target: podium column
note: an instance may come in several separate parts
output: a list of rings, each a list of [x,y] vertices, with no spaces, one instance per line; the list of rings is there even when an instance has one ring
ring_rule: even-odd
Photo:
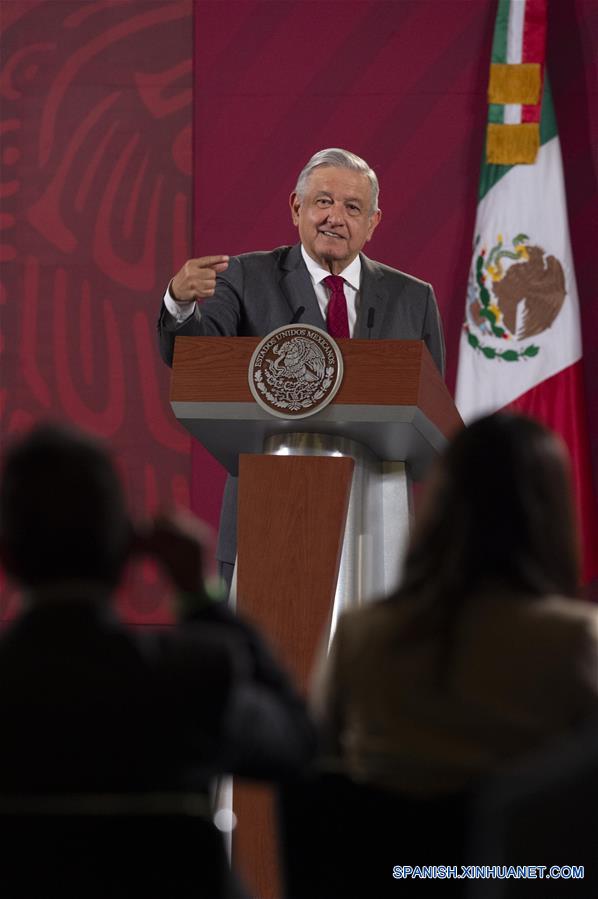
[[[237,608],[265,633],[281,660],[288,668],[301,689],[306,690],[315,655],[323,635],[329,632],[354,467],[353,459],[321,456],[263,455],[241,455],[239,468]],[[266,787],[235,782],[233,789],[233,807],[239,823],[233,837],[233,860],[253,894],[263,899],[278,899],[281,895],[272,791]]]

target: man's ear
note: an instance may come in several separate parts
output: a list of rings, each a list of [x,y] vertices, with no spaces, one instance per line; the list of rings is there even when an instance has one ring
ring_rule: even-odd
[[[301,205],[301,201],[299,197],[295,191],[290,194],[289,203],[292,215],[292,220],[294,225],[299,225],[299,210]]]
[[[370,241],[375,230],[380,222],[382,215],[381,210],[377,210],[370,218],[369,226],[366,241]]]

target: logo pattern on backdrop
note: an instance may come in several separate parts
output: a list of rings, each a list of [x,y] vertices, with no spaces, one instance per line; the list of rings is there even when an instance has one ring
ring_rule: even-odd
[[[189,254],[191,171],[191,100],[192,2],[157,3],[34,3],[17,1],[1,5],[4,49],[0,82],[2,147],[0,256],[3,268],[0,290],[1,316],[3,349],[1,411],[2,441],[39,419],[49,417],[72,421],[109,439],[115,448],[135,513],[150,513],[160,504],[188,501],[188,438],[169,413],[167,401],[168,372],[157,355],[154,324],[159,298],[170,274]],[[121,608],[128,620],[167,621],[166,592],[150,565],[144,566],[122,597]],[[2,587],[1,616],[11,616],[16,609]]]

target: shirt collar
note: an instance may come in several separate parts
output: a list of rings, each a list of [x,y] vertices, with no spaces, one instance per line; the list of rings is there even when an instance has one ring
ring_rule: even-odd
[[[361,260],[359,254],[339,275],[357,292],[360,288]],[[330,275],[330,271],[323,268],[309,256],[303,245],[301,245],[301,252],[308,271],[314,283],[318,284]]]

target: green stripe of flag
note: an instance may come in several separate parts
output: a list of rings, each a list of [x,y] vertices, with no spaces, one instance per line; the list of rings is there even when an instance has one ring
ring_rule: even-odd
[[[490,103],[488,106],[488,123],[502,124],[504,121],[504,104]]]
[[[494,32],[491,59],[492,63],[506,63],[508,23],[511,0],[499,0]]]

